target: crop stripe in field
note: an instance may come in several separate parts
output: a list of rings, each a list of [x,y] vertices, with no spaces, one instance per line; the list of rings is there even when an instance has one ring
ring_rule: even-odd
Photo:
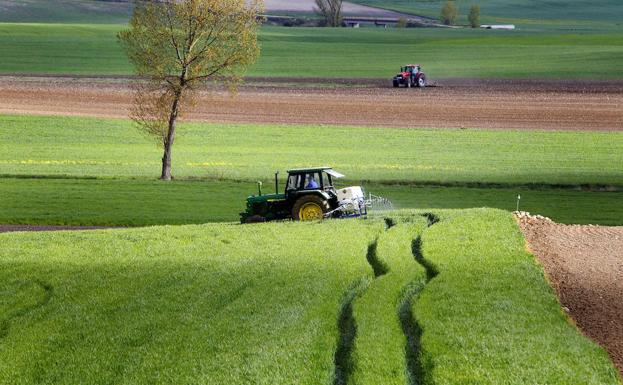
[[[426,278],[418,280],[408,285],[404,290],[404,294],[398,310],[398,316],[400,320],[402,329],[406,339],[405,356],[408,379],[408,385],[422,385],[427,372],[432,371],[431,362],[425,362],[422,356],[421,339],[422,333],[422,329],[413,310],[413,304],[427,284],[438,275],[438,270],[434,264],[424,258],[422,251],[422,238],[419,234],[412,242],[412,253],[416,262],[423,266],[426,272]],[[421,215],[426,218],[428,223],[428,228],[439,222],[439,218],[433,213],[426,213]]]
[[[23,316],[38,308],[45,306],[50,300],[53,294],[53,287],[49,284],[39,280],[34,280],[31,282],[38,286],[43,290],[43,294],[40,300],[30,306],[24,307],[15,311],[11,313],[4,319],[0,319],[0,340],[4,339],[9,333],[11,321],[15,319]]]

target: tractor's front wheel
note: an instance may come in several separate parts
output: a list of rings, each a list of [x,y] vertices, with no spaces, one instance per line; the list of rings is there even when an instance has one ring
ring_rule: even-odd
[[[307,195],[298,199],[293,206],[292,211],[292,219],[295,220],[305,221],[320,220],[324,218],[324,214],[329,210],[329,205],[327,201],[315,195]]]

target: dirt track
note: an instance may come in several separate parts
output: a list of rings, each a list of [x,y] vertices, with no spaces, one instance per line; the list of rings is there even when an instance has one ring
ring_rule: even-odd
[[[605,348],[623,376],[623,227],[613,227],[557,224],[545,219],[524,219],[519,222],[531,249],[541,262],[565,309],[583,332]]]
[[[355,84],[346,80],[314,79],[300,79],[295,86],[290,79],[256,79],[241,88],[235,98],[224,91],[202,92],[196,110],[186,116],[191,120],[239,123],[330,124],[399,127],[533,129],[596,130],[623,130],[623,82],[513,81],[482,81],[450,80],[438,82],[438,86],[424,89],[393,89],[384,82],[376,80],[363,80]],[[21,78],[0,76],[0,113],[91,116],[104,117],[127,117],[132,95],[127,79],[50,77],[46,78]]]

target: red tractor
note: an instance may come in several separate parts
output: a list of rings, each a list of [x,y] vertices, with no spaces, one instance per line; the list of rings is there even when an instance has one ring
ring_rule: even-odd
[[[426,87],[426,76],[421,70],[420,65],[408,64],[401,68],[399,73],[393,78],[393,86],[396,87],[403,85],[408,88],[415,86],[422,88]]]

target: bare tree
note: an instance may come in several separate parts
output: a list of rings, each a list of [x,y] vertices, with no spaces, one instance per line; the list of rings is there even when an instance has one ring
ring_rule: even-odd
[[[476,28],[480,26],[480,6],[478,5],[472,5],[469,12],[468,19],[469,23],[472,28]]]
[[[441,16],[440,18],[443,24],[448,25],[453,25],[457,18],[459,12],[453,0],[448,0],[443,6],[441,10]]]
[[[325,20],[326,25],[333,27],[338,27],[342,25],[342,0],[315,0],[316,8],[317,6],[316,12],[323,16]]]
[[[137,2],[129,27],[118,34],[118,39],[123,45],[141,80],[135,83],[135,102],[131,117],[141,129],[158,138],[164,149],[161,180],[171,180],[172,147],[175,139],[177,119],[194,104],[193,97],[198,86],[209,80],[219,81],[229,85],[233,91],[240,80],[245,69],[257,59],[259,52],[257,41],[257,32],[260,22],[258,18],[262,6],[259,0],[202,0],[153,0]]]

